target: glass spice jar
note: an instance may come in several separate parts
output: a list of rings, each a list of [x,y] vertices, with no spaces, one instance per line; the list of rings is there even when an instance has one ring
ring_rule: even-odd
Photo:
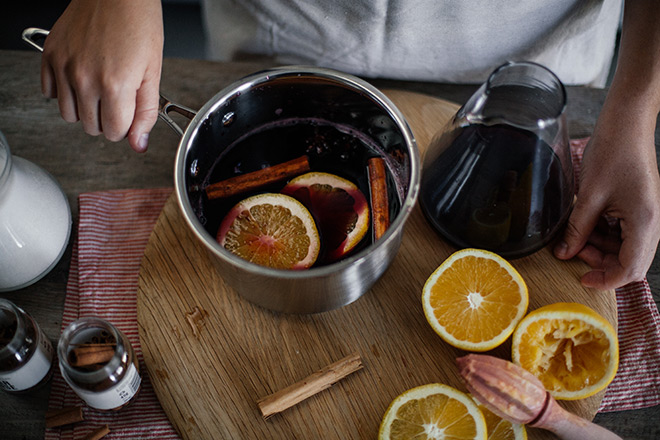
[[[32,390],[46,383],[52,377],[53,349],[51,343],[31,316],[10,301],[0,298],[0,389],[12,393],[20,393]]]
[[[59,366],[64,379],[73,390],[89,407],[103,411],[111,411],[118,410],[127,405],[138,394],[141,384],[141,379],[137,357],[127,337],[112,324],[101,318],[80,318],[70,324],[61,335],[58,345]]]

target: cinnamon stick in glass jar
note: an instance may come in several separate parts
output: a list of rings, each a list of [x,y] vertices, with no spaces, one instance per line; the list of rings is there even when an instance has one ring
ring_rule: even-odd
[[[113,344],[96,344],[92,343],[79,346],[72,349],[69,358],[71,365],[75,367],[83,367],[98,364],[104,364],[111,360],[115,353],[117,347]]]
[[[58,345],[58,352],[60,369],[65,380],[73,390],[88,406],[101,411],[110,411],[120,409],[132,401],[140,389],[141,381],[138,361],[130,342],[124,334],[109,322],[98,318],[81,318],[68,326],[63,332]]]

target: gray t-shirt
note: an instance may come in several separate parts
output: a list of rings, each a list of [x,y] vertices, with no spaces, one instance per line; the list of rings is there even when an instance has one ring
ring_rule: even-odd
[[[495,67],[506,61],[534,61],[549,67],[567,84],[604,85],[611,64],[623,0],[500,0],[496,1],[478,0],[206,0],[203,4],[211,59],[232,60],[255,56],[266,56],[278,63],[310,64],[330,67],[363,76],[464,83],[481,83]]]

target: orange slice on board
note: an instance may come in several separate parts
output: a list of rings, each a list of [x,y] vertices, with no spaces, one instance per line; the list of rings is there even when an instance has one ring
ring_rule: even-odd
[[[555,303],[540,308],[531,312],[520,322],[513,335],[512,342],[512,361],[536,376],[556,399],[573,400],[588,397],[604,389],[613,379],[617,371],[619,357],[617,332],[607,320],[592,309],[582,304],[574,303]]]
[[[266,193],[246,198],[234,206],[222,221],[217,236],[218,243],[230,252],[252,263],[278,269],[305,269],[311,267],[316,261],[320,247],[319,235],[313,218],[307,209],[294,198],[282,194]]]
[[[523,424],[513,423],[508,420],[502,418],[495,414],[475,400],[475,402],[482,413],[486,422],[488,436],[486,440],[527,440],[527,435],[525,427]]]
[[[430,276],[423,287],[422,300],[425,316],[434,331],[450,344],[461,349],[475,351],[485,351],[495,348],[507,339],[526,312],[528,305],[528,292],[526,284],[518,272],[506,260],[491,252],[478,249],[464,249],[449,256]]]
[[[403,440],[413,439],[420,440],[443,439],[462,440],[487,439],[486,422],[476,403],[466,394],[454,388],[443,384],[434,383],[417,387],[406,391],[394,399],[385,413],[380,426],[378,440]]]
[[[369,228],[369,205],[364,195],[354,183],[333,174],[320,172],[311,172],[299,176],[293,179],[283,188],[282,193],[294,197],[309,209],[315,219],[319,229],[324,249],[323,261],[328,262],[336,261],[351,252],[361,241],[365,236]]]

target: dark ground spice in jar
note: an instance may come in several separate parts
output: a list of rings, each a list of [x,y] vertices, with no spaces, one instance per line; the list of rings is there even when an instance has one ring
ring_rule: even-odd
[[[12,314],[8,313],[4,310],[0,310],[0,349],[4,348],[11,342],[13,338],[16,333],[17,326],[17,322],[16,317]]]
[[[0,318],[0,350],[6,349],[8,345],[15,336],[17,328],[17,321],[15,316],[4,310],[0,310],[1,317]],[[0,371],[8,371],[13,370],[20,365],[20,360],[15,357],[17,356],[6,356],[0,358]]]
[[[37,323],[24,311],[9,301],[0,298],[0,389],[12,393],[21,393],[29,391],[47,382],[52,377],[52,345],[40,329]]]

